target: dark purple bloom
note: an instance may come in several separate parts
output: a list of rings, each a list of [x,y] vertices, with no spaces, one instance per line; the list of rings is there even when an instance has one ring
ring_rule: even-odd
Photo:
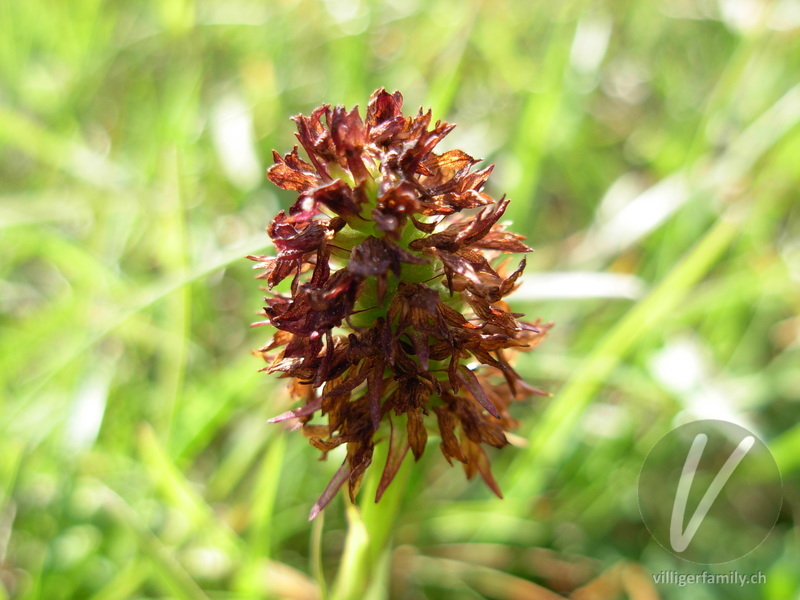
[[[431,126],[431,112],[403,117],[401,93],[373,92],[364,120],[356,108],[321,106],[309,116],[296,116],[298,139],[309,160],[300,159],[297,147],[283,157],[276,152],[267,177],[281,188],[299,193],[290,211],[279,213],[268,228],[277,256],[251,256],[270,289],[291,276],[290,294],[271,293],[265,300],[263,323],[279,330],[259,352],[268,363],[267,370],[291,379],[291,394],[304,404],[271,420],[294,420],[303,430],[311,444],[325,453],[345,443],[347,458],[312,510],[313,519],[346,483],[353,498],[373,457],[374,445],[382,440],[390,446],[376,500],[382,496],[409,450],[418,461],[432,432],[438,434],[445,459],[463,463],[468,478],[478,472],[496,495],[501,496],[482,445],[501,447],[508,443],[504,432],[516,426],[507,409],[514,400],[542,392],[525,384],[509,363],[508,351],[533,349],[552,325],[523,322],[502,300],[513,291],[525,265],[524,258],[510,274],[496,264],[500,255],[529,252],[522,236],[505,231],[500,222],[509,200],[496,201],[482,190],[493,167],[472,171],[478,161],[459,149],[436,154],[433,149],[455,126],[440,121]],[[327,417],[327,426],[311,422],[317,413]]]

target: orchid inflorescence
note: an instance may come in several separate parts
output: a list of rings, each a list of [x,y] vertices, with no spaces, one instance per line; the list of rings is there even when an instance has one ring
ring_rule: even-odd
[[[267,228],[278,256],[251,256],[270,290],[259,325],[271,325],[278,331],[258,353],[269,363],[265,370],[291,379],[290,392],[303,405],[270,421],[293,421],[323,454],[346,443],[346,458],[311,511],[312,520],[347,481],[353,501],[377,444],[388,436],[389,451],[375,497],[378,502],[409,451],[420,460],[435,418],[445,459],[463,463],[468,479],[478,472],[489,487],[501,497],[482,443],[499,448],[509,443],[504,433],[518,424],[507,411],[513,400],[543,392],[526,384],[510,365],[507,350],[530,350],[543,338],[552,324],[526,323],[502,300],[518,286],[526,259],[508,274],[503,255],[530,252],[520,235],[507,232],[499,221],[510,202],[502,197],[498,202],[482,190],[494,166],[473,170],[478,161],[459,149],[436,154],[433,149],[455,126],[438,120],[431,128],[431,110],[412,117],[402,115],[402,95],[379,89],[372,93],[364,120],[356,108],[321,106],[308,116],[296,115],[297,137],[310,162],[300,157],[297,146],[283,157],[276,152],[267,177],[277,186],[300,194],[288,212],[281,211]],[[288,277],[292,282],[283,293],[271,291]],[[327,416],[327,425],[312,421],[316,413]]]

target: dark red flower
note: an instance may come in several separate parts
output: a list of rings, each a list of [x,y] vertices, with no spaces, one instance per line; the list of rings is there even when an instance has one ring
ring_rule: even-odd
[[[277,256],[251,256],[270,289],[291,276],[289,294],[269,293],[263,311],[266,319],[255,325],[272,324],[278,331],[258,353],[268,362],[267,370],[292,379],[291,394],[304,404],[275,418],[271,422],[295,420],[315,447],[326,453],[344,443],[348,449],[344,462],[311,511],[313,519],[346,483],[353,498],[372,459],[374,445],[382,440],[390,446],[376,498],[380,499],[409,450],[418,461],[432,432],[436,430],[445,459],[463,463],[468,478],[478,472],[496,495],[501,496],[482,444],[500,448],[508,443],[504,432],[516,426],[507,409],[514,400],[542,392],[526,384],[512,368],[506,351],[533,349],[552,325],[523,322],[502,300],[516,288],[526,260],[508,275],[496,262],[501,255],[529,252],[522,236],[505,231],[500,222],[509,200],[496,201],[482,190],[493,167],[472,171],[478,161],[459,149],[436,154],[433,149],[455,126],[440,121],[431,126],[431,112],[402,116],[402,94],[379,89],[371,96],[364,120],[356,108],[321,106],[309,116],[296,115],[297,137],[310,162],[299,157],[297,146],[283,157],[276,152],[267,177],[281,188],[299,193],[290,211],[279,213],[267,229]],[[327,426],[311,421],[318,413],[327,417]]]

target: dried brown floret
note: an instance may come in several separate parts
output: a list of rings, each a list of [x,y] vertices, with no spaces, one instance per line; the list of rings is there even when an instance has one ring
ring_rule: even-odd
[[[292,421],[301,427],[312,445],[325,453],[346,444],[346,458],[310,512],[313,519],[346,483],[353,499],[366,469],[371,465],[375,443],[388,443],[389,449],[375,501],[381,498],[409,451],[419,461],[431,433],[437,432],[445,459],[462,463],[469,478],[477,472],[497,495],[501,495],[482,444],[499,447],[509,444],[504,432],[517,425],[507,410],[516,399],[543,392],[526,384],[510,365],[507,350],[534,348],[552,325],[524,322],[501,300],[518,285],[525,259],[510,273],[496,261],[502,255],[529,252],[522,236],[505,231],[500,222],[509,200],[496,201],[482,190],[493,168],[471,170],[479,161],[459,149],[436,154],[434,148],[454,127],[441,121],[431,125],[431,111],[404,117],[401,94],[380,89],[372,94],[363,120],[357,108],[321,106],[309,116],[296,115],[298,140],[309,160],[299,157],[297,146],[283,157],[276,152],[267,176],[276,186],[299,193],[294,206],[276,216],[268,228],[277,256],[251,256],[270,290],[291,276],[289,291],[273,292],[265,299],[264,320],[253,325],[271,325],[279,330],[258,353],[269,363],[267,369],[290,379],[292,396],[304,404],[271,420]],[[327,417],[327,424],[311,423],[317,414]]]

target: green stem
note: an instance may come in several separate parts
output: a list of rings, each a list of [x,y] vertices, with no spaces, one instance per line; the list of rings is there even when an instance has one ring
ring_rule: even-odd
[[[363,596],[370,573],[369,554],[369,533],[357,506],[351,502],[345,490],[346,515],[348,526],[346,539],[342,558],[334,584],[331,596],[332,600],[360,600]]]
[[[393,531],[400,503],[405,491],[409,473],[408,456],[378,504],[374,502],[376,492],[388,451],[388,442],[376,445],[373,467],[369,471],[367,482],[362,491],[362,499],[360,507],[352,503],[345,493],[346,510],[348,529],[343,555],[331,596],[331,600],[363,600],[368,589],[372,591],[389,586],[387,581],[378,581],[375,575],[387,575],[389,569],[381,568],[387,561],[387,555],[391,550],[389,542]]]
[[[324,527],[324,520],[325,514],[323,510],[313,522],[311,536],[311,571],[318,584],[320,592],[320,596],[322,600],[328,600],[329,597],[323,569],[322,550],[322,539]]]

